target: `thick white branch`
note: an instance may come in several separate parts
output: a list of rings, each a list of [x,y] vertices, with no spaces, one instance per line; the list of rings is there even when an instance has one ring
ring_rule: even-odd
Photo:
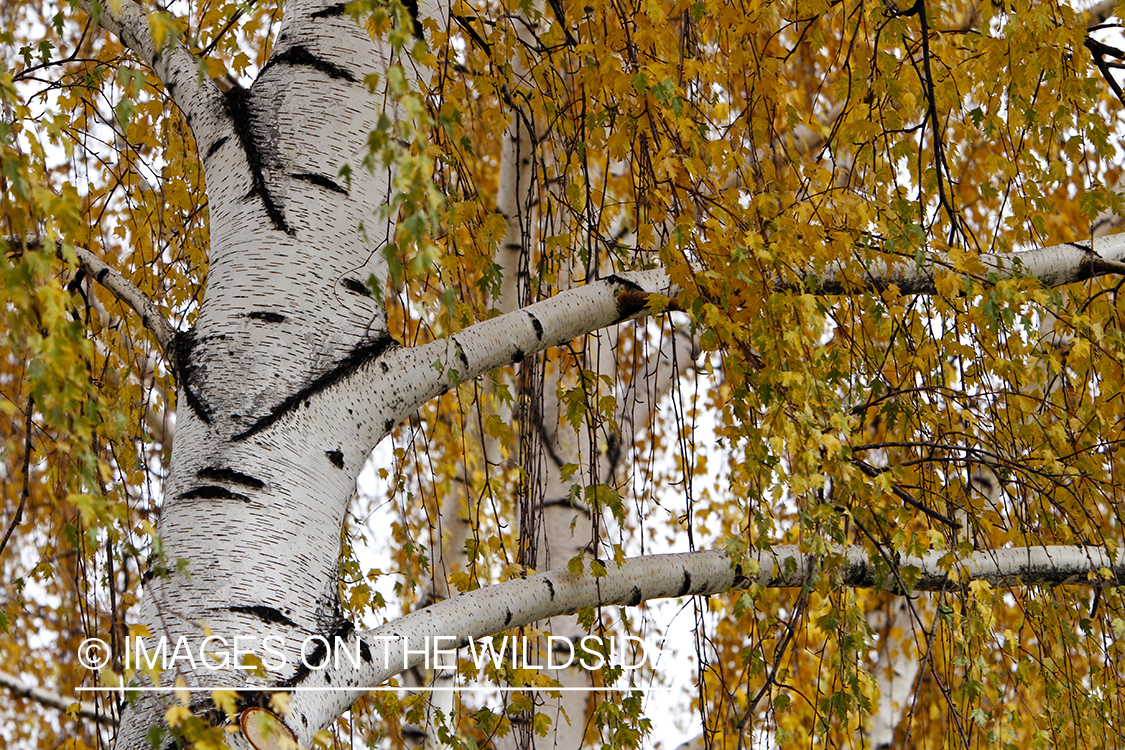
[[[386,361],[400,360],[432,365],[432,374],[416,381],[408,391],[401,394],[401,407],[396,422],[451,385],[467,381],[500,366],[510,364],[550,346],[562,345],[578,336],[645,313],[645,299],[652,294],[667,295],[675,293],[662,269],[615,275],[583,287],[572,289],[523,309],[473,325],[454,336],[409,349],[400,349],[388,354]],[[986,271],[981,279],[1034,278],[1047,287],[1055,287],[1107,274],[1125,274],[1125,232],[1076,243],[1066,243],[1024,252],[982,255],[980,259]],[[904,293],[926,294],[935,292],[935,269],[949,264],[938,258],[923,268],[912,261],[871,267],[862,278],[846,278],[832,271],[817,279],[817,290],[822,293],[845,293],[867,288],[883,288],[895,284]]]
[[[304,744],[373,686],[424,661],[425,647],[432,656],[436,637],[447,639],[437,644],[443,649],[464,646],[470,641],[590,606],[632,606],[654,599],[713,594],[760,585],[768,587],[799,587],[825,574],[850,587],[896,590],[904,580],[912,590],[940,590],[957,587],[969,581],[985,581],[995,586],[1097,584],[1116,585],[1125,578],[1125,552],[1115,558],[1101,548],[1039,547],[976,552],[958,561],[945,551],[935,551],[918,558],[901,556],[893,573],[858,547],[839,550],[829,562],[804,554],[796,546],[779,546],[767,552],[756,552],[739,567],[722,551],[646,556],[626,560],[619,568],[607,562],[605,576],[596,577],[588,570],[577,576],[560,569],[483,588],[433,605],[363,633],[351,633],[343,647],[350,653],[367,652],[358,669],[350,659],[325,655],[322,669],[309,670],[297,683],[303,690],[292,694],[287,722]],[[310,691],[310,687],[332,688],[334,692]]]
[[[569,290],[519,310],[478,323],[452,336],[417,347],[389,351],[383,359],[391,369],[427,374],[416,379],[398,395],[399,412],[395,417],[395,423],[450,386],[466,382],[496,368],[513,363],[552,346],[561,346],[579,336],[643,314],[650,295],[670,295],[672,289],[665,273],[660,269],[615,275],[587,285]]]

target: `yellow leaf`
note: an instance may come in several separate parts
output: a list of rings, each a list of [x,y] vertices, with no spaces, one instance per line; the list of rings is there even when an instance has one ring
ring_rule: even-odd
[[[189,719],[194,715],[185,705],[174,705],[168,709],[165,715],[165,719],[169,726],[173,727],[177,727]]]

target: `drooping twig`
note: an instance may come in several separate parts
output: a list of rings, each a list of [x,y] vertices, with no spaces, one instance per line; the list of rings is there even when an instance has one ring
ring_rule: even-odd
[[[159,45],[154,38],[147,11],[140,3],[130,0],[107,4],[96,0],[77,0],[77,8],[96,19],[99,26],[118,37],[120,41],[150,67],[163,84],[171,98],[182,112],[200,145],[212,143],[220,137],[232,135],[229,121],[222,117],[222,96],[217,86],[206,76],[198,75],[202,60],[194,55],[183,42],[170,38]]]

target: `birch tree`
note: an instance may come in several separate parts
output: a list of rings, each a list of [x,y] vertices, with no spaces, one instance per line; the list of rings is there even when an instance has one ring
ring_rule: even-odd
[[[442,636],[458,647],[504,632],[608,635],[629,626],[629,609],[660,598],[713,597],[698,603],[697,696],[683,701],[704,746],[1051,745],[1120,745],[1120,448],[1123,352],[1118,307],[1125,239],[1104,227],[1120,210],[1120,89],[1112,7],[947,2],[822,4],[669,2],[627,5],[287,1],[283,4],[86,2],[5,5],[2,141],[5,355],[0,366],[4,446],[2,673],[10,746],[275,747],[399,742],[403,724],[423,724],[423,701],[373,689],[428,662],[416,644]],[[549,711],[551,679],[594,689],[615,678],[605,671],[567,676],[508,670],[486,676],[520,688],[506,706],[445,701],[428,743],[634,747],[651,741],[637,693],[582,694]],[[391,437],[395,462],[382,466],[399,519],[377,535],[394,560],[400,615],[391,615],[356,552],[356,482],[378,444]],[[161,670],[138,668],[125,655],[140,642],[257,644],[222,665],[188,656]],[[95,636],[109,645],[102,669],[79,668],[80,643]],[[691,552],[649,555],[662,535],[686,535]],[[76,687],[118,687],[72,699]]]

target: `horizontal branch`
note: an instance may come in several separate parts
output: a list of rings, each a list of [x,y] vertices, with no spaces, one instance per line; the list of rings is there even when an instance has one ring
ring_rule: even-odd
[[[392,350],[384,360],[390,369],[427,373],[396,394],[396,411],[389,423],[395,424],[437,394],[498,367],[511,364],[552,346],[561,346],[579,336],[645,314],[652,297],[675,293],[664,270],[659,269],[615,275],[562,293],[529,306],[470,326],[455,335],[419,346]],[[1034,278],[1046,287],[1055,287],[1109,274],[1125,274],[1125,232],[1075,243],[1066,243],[1023,252],[980,255],[984,271],[979,277],[986,283],[999,279]],[[848,294],[867,289],[880,289],[895,285],[905,294],[935,294],[935,272],[953,265],[938,256],[922,265],[912,261],[888,264],[870,264],[862,278],[846,278],[841,271],[831,271],[816,278],[812,287],[820,294]]]
[[[52,691],[29,685],[16,676],[0,670],[0,685],[16,696],[29,699],[46,706],[70,713],[73,706],[78,705],[77,716],[108,726],[116,726],[117,722],[113,717],[101,711],[92,703],[70,699]]]
[[[959,560],[947,551],[935,551],[918,558],[901,556],[894,571],[856,546],[838,550],[826,559],[804,554],[795,546],[778,546],[769,551],[755,551],[738,566],[723,552],[715,550],[690,553],[646,556],[628,559],[619,567],[606,562],[604,576],[596,577],[588,571],[576,576],[564,568],[490,586],[433,604],[368,632],[350,634],[343,647],[350,653],[366,653],[358,669],[349,658],[325,654],[322,669],[309,670],[290,683],[304,689],[291,695],[287,724],[303,744],[372,687],[424,661],[427,646],[431,654],[435,638],[449,639],[440,644],[442,649],[461,647],[474,640],[591,606],[632,606],[656,599],[713,594],[748,588],[755,584],[767,587],[798,587],[814,584],[822,576],[829,576],[850,587],[897,591],[902,581],[916,591],[956,588],[970,581],[985,581],[995,586],[1040,585],[1121,585],[1125,580],[1125,552],[1115,559],[1103,549],[1075,547],[1034,547],[975,552]],[[329,694],[309,689],[321,687],[337,690]]]
[[[980,259],[984,273],[977,275],[980,280],[1035,278],[1045,287],[1057,287],[1103,275],[1125,273],[1125,232],[1072,243],[1065,243],[1022,252],[981,254]],[[850,277],[838,269],[831,269],[815,279],[812,288],[819,294],[846,294],[867,289],[883,289],[895,284],[903,294],[931,294],[936,292],[935,278],[937,273],[954,270],[953,264],[941,256],[929,256],[921,266],[912,259],[891,263],[872,263],[866,266],[862,276]]]

